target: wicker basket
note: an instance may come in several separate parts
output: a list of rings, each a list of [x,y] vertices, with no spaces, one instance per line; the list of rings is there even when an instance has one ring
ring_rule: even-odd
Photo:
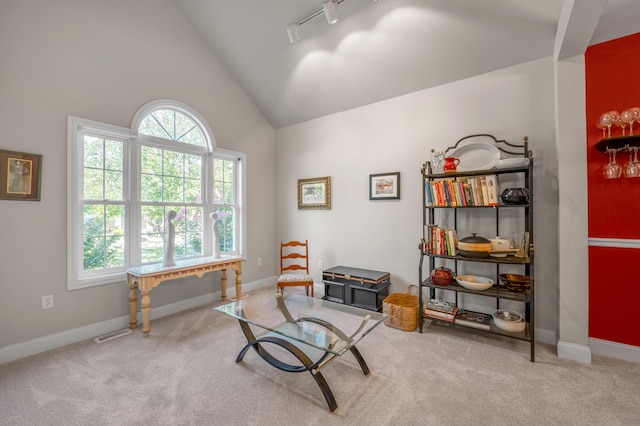
[[[406,294],[394,293],[390,295],[383,300],[383,312],[387,317],[385,324],[391,327],[406,331],[412,331],[416,329],[418,325],[419,306],[419,297],[415,294],[411,294],[412,289],[418,290],[415,285],[410,285]]]

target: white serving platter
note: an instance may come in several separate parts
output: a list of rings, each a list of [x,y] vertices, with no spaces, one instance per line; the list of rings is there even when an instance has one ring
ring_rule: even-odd
[[[495,167],[498,169],[517,167],[526,167],[529,163],[529,158],[509,158],[507,159],[501,159],[495,163]]]
[[[449,157],[453,157],[457,158],[461,161],[457,167],[457,171],[464,171],[487,170],[493,168],[500,159],[501,155],[500,152],[496,146],[485,143],[472,143],[457,148],[446,155]]]

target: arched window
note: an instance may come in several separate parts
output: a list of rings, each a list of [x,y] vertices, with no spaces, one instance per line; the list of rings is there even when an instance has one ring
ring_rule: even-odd
[[[69,289],[79,288],[122,280],[127,267],[162,262],[169,232],[167,219],[171,211],[177,212],[171,221],[175,231],[175,261],[211,255],[216,243],[222,253],[242,254],[243,198],[244,154],[216,148],[212,132],[202,117],[188,106],[172,100],[160,100],[147,103],[133,117],[131,130],[69,116],[69,139],[70,163],[76,166],[69,181],[70,196],[68,221],[72,236],[69,240]],[[210,213],[217,213],[220,241],[212,241]]]

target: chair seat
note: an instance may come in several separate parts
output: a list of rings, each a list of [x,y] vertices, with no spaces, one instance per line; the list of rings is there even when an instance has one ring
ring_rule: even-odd
[[[305,274],[282,274],[278,279],[278,283],[300,282],[313,281],[313,279],[311,275]]]

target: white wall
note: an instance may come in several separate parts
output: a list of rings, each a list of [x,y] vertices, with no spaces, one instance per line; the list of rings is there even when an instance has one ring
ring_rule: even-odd
[[[314,279],[321,282],[321,270],[316,267],[319,259],[327,267],[343,265],[391,272],[393,292],[404,292],[408,284],[418,284],[418,244],[422,229],[421,203],[422,199],[421,166],[428,158],[431,149],[443,149],[469,134],[488,133],[518,144],[525,135],[529,137],[535,160],[535,219],[537,327],[554,335],[558,327],[558,262],[557,231],[558,197],[554,118],[554,67],[551,57],[400,97],[277,130],[277,239],[309,239]],[[297,210],[297,179],[332,176],[332,209],[327,211]],[[401,199],[397,201],[368,201],[368,174],[401,171]]]
[[[40,202],[0,201],[0,348],[127,315],[128,291],[125,282],[87,289],[66,291],[66,130],[67,114],[128,127],[137,109],[148,101],[161,98],[175,99],[193,107],[206,119],[214,132],[219,147],[247,152],[248,174],[248,257],[275,258],[275,131],[226,70],[205,46],[169,0],[56,0],[0,1],[0,148],[43,154],[42,197]],[[185,279],[161,285],[152,294],[154,308],[219,290],[219,273],[211,273],[200,279]],[[243,281],[250,282],[273,276],[276,271],[247,262],[243,271]],[[41,309],[41,296],[54,294],[55,308],[45,311]]]

